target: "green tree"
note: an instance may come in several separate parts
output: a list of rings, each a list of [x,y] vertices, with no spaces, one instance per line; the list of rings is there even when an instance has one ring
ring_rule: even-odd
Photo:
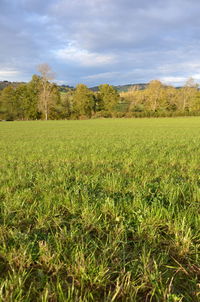
[[[4,118],[3,117],[4,109],[2,100],[1,95],[2,95],[2,91],[0,89],[0,120]]]
[[[73,98],[73,109],[76,115],[81,116],[91,117],[92,114],[94,110],[94,97],[92,91],[88,89],[86,85],[82,84],[78,84],[76,87],[76,89]]]
[[[50,120],[51,119],[61,119],[60,112],[59,107],[60,109],[61,103],[61,99],[59,90],[57,85],[54,83],[53,85],[52,83],[50,96],[49,103],[49,107],[48,112]]]
[[[114,87],[108,84],[104,84],[99,86],[99,105],[102,110],[107,110],[105,111],[111,112],[115,110],[116,106],[120,100],[120,96],[116,90],[115,91]]]
[[[28,119],[29,119],[29,114],[30,100],[28,91],[27,86],[27,84],[21,84],[16,88],[15,93],[16,99],[17,111],[17,115],[18,119],[23,119],[21,120]]]
[[[28,118],[31,119],[38,119],[42,116],[41,115],[38,108],[39,108],[39,103],[41,88],[41,77],[37,75],[33,75],[31,80],[27,85],[27,92],[29,96],[29,101]]]
[[[17,110],[18,110],[16,100],[15,90],[12,86],[8,86],[4,88],[1,93],[1,118],[4,119],[8,120],[12,120],[16,119],[18,113]]]
[[[93,95],[94,95],[94,112],[98,112],[99,111],[104,110],[104,106],[102,98],[99,92],[100,91],[95,91]]]
[[[64,93],[61,92],[60,101],[60,103],[57,109],[59,112],[60,118],[65,119],[70,119],[73,112],[73,101],[74,91],[73,89],[69,89]]]
[[[32,80],[28,83],[19,85],[16,89],[16,97],[18,109],[18,117],[23,120],[24,119],[28,120],[29,119],[37,119],[41,117],[41,115],[38,110],[39,99],[40,95],[41,87],[41,79],[38,75],[33,75]]]

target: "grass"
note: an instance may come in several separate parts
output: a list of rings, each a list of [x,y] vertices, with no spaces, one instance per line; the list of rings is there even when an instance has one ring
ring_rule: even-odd
[[[200,118],[162,119],[116,120],[9,122],[0,123],[0,301],[6,302],[15,301],[111,301],[136,301],[191,302],[200,301],[200,148]]]

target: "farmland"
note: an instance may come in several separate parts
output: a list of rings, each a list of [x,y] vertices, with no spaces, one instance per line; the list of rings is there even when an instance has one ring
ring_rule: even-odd
[[[200,117],[193,118],[155,119],[114,119],[65,121],[0,122],[0,301],[6,301],[159,301],[173,302],[182,301],[200,301],[200,126]]]

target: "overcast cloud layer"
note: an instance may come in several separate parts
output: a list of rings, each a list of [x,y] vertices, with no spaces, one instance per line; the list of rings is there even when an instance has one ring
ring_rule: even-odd
[[[0,0],[0,80],[6,80],[29,81],[36,70],[37,65],[44,62],[48,63],[56,73],[56,81],[74,86],[78,83],[85,83],[90,86],[103,83],[118,84],[147,82],[153,79],[159,79],[166,83],[177,85],[184,83],[185,79],[192,76],[200,83],[200,0],[80,0]]]

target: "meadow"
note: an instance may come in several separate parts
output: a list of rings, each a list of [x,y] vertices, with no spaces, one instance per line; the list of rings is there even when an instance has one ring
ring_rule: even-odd
[[[17,301],[64,301],[122,301],[191,302],[200,301],[200,118],[126,119],[113,119],[69,121],[0,122],[0,301],[6,302]]]

